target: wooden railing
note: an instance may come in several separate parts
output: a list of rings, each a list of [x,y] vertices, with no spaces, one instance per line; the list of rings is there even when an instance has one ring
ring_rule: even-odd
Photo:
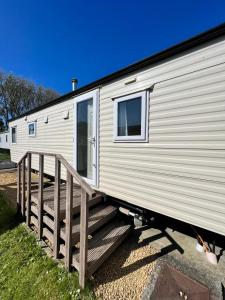
[[[87,275],[87,260],[88,238],[88,217],[89,213],[88,204],[88,200],[96,195],[95,191],[88,185],[71,165],[66,161],[62,155],[49,153],[36,152],[28,151],[20,160],[17,165],[17,203],[18,209],[25,218],[26,216],[26,222],[28,226],[30,226],[31,214],[31,175],[32,155],[39,155],[39,170],[38,193],[38,238],[41,239],[43,232],[43,200],[44,178],[44,156],[50,156],[55,158],[55,174],[54,197],[54,236],[53,253],[55,258],[58,258],[60,249],[60,193],[61,171],[61,165],[65,166],[66,172],[66,228],[65,251],[65,265],[68,270],[70,270],[72,262],[72,220],[73,216],[72,212],[73,200],[73,179],[80,185],[81,189],[80,220],[80,251],[79,274],[79,282],[81,287],[84,288]]]

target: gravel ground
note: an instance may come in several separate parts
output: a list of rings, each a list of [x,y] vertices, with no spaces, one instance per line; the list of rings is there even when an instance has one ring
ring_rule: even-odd
[[[131,234],[130,238],[125,241],[110,257],[98,271],[94,276],[94,289],[97,299],[109,300],[111,299],[128,300],[130,299],[137,300],[141,299],[145,287],[149,280],[149,276],[154,268],[155,254],[153,248],[148,245],[142,246],[135,238],[133,234]]]

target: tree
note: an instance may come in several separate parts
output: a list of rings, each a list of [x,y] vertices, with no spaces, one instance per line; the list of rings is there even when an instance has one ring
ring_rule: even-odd
[[[7,74],[0,71],[0,116],[3,120],[6,128],[8,127],[8,121],[12,118],[19,116],[24,113],[56,98],[60,96],[58,93],[51,89],[47,89],[41,86],[37,86],[32,82],[19,77],[12,74]]]

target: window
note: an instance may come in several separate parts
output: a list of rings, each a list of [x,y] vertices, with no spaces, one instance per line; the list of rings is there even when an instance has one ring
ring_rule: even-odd
[[[12,127],[11,130],[11,139],[12,143],[16,143],[17,139],[16,134],[17,136],[17,130],[16,126],[14,127]]]
[[[28,135],[32,137],[36,136],[36,122],[32,122],[28,123]]]
[[[7,144],[8,141],[8,135],[5,136],[6,142]]]
[[[146,100],[147,102],[146,92],[141,92],[118,98],[114,100],[114,141],[146,141],[147,137],[147,127],[146,123],[147,107]]]

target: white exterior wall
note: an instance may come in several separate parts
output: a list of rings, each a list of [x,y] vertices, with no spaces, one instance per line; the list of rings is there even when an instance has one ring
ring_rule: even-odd
[[[0,149],[10,149],[9,143],[10,137],[9,132],[3,132],[5,133],[0,133]],[[6,135],[7,137],[7,142],[6,139]]]
[[[21,118],[10,123],[10,127],[17,126],[17,144],[11,144],[11,160],[17,163],[26,151],[32,151],[54,153],[61,153],[69,163],[73,164],[73,119],[74,121],[73,112],[73,100],[71,99],[32,114],[27,116],[27,119]],[[46,157],[44,163],[44,172],[51,175],[54,175],[54,159],[50,157]],[[36,137],[28,137],[28,123],[36,120]],[[38,169],[38,156],[33,154],[32,161],[32,168]],[[65,114],[69,111],[69,119],[64,119]],[[64,170],[62,167],[62,177],[65,177]],[[48,117],[48,124],[45,123],[46,117]]]
[[[100,90],[100,102],[99,165],[99,190],[109,195],[137,205],[225,235],[225,67],[225,39],[221,38],[215,41],[168,60],[104,86]],[[27,132],[26,121],[22,119],[11,122],[9,126],[18,125],[17,145],[11,145],[12,160],[17,161],[28,150],[61,153],[71,164],[73,159],[73,100],[71,99],[28,116],[28,122],[37,119],[37,137],[29,138]],[[154,88],[150,95],[149,112],[149,141],[145,143],[114,143],[113,138],[113,98],[148,88],[153,84]],[[70,115],[69,120],[63,120],[62,112],[69,109]],[[46,162],[46,171],[53,175],[53,166]],[[128,86],[124,83],[136,77],[136,82]],[[49,115],[49,124],[44,124],[44,118]]]

